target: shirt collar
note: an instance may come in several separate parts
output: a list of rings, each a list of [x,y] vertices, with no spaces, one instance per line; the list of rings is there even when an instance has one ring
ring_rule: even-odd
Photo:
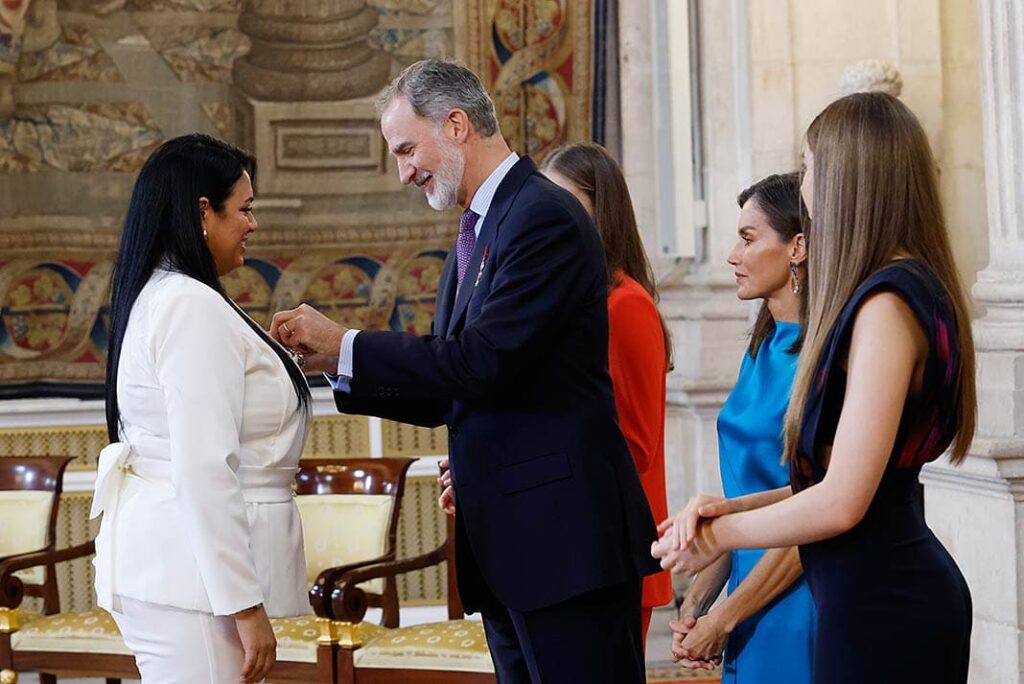
[[[471,201],[470,209],[480,216],[476,225],[476,232],[479,237],[482,220],[488,211],[498,187],[506,175],[519,160],[519,155],[512,151],[495,169],[480,186]]]

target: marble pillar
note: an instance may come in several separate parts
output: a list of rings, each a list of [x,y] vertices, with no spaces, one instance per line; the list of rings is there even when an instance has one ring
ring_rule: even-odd
[[[371,47],[366,38],[378,22],[378,12],[364,0],[247,0],[239,19],[239,29],[251,39],[252,50],[233,64],[238,142],[253,151],[262,163],[261,192],[279,195],[326,195],[385,190],[389,186],[384,178],[387,161],[376,122],[372,98],[389,80],[391,61],[389,55]]]
[[[658,103],[671,80],[669,52],[657,50],[656,22],[664,19],[653,2],[632,2],[619,4],[622,121],[632,123],[622,127],[623,167],[646,246],[659,280],[662,312],[673,335],[675,367],[668,379],[665,456],[669,508],[679,510],[694,493],[719,491],[716,419],[735,377],[742,354],[748,309],[738,301],[725,256],[736,228],[735,194],[739,185],[736,174],[737,136],[737,107],[745,106],[734,98],[735,68],[746,68],[734,59],[736,22],[746,23],[742,3],[702,3],[703,11],[690,19],[698,22],[703,38],[701,61],[703,82],[714,84],[714,95],[701,102],[706,130],[706,196],[683,198],[684,187],[676,187],[676,201],[691,201],[706,209],[709,227],[702,235],[696,258],[683,253],[689,245],[677,245],[680,255],[662,255],[657,226],[672,205],[663,201],[664,184],[659,184],[659,175],[672,171],[660,165],[656,149],[671,140],[671,121]],[[684,40],[687,31],[670,26],[672,40]]]
[[[1024,158],[1024,2],[1002,0],[978,0],[988,223],[989,258],[987,267],[979,273],[972,294],[982,316],[973,324],[978,360],[979,419],[976,440],[965,463],[957,469],[944,462],[928,466],[922,475],[928,522],[956,558],[973,592],[974,610],[970,680],[973,684],[1024,682],[1024,210],[1024,188],[1020,176]]]

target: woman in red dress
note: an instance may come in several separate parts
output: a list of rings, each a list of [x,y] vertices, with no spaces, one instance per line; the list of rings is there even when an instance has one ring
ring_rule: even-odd
[[[658,296],[651,267],[643,248],[627,186],[619,166],[603,147],[595,144],[577,144],[556,149],[546,159],[542,170],[551,180],[576,196],[595,222],[605,251],[608,269],[609,345],[609,365],[620,426],[635,463],[654,518],[662,521],[667,515],[664,454],[666,374],[672,367],[670,334],[656,306]],[[669,573],[663,572],[644,578],[642,601],[643,631],[645,642],[653,608],[667,603],[673,599]]]

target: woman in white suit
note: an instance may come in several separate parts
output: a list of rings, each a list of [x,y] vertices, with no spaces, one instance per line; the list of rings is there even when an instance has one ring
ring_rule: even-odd
[[[112,444],[101,453],[93,515],[103,514],[95,561],[98,604],[113,614],[146,684],[212,684],[261,682],[274,663],[276,644],[268,617],[309,614],[300,520],[291,489],[305,438],[310,396],[304,376],[289,354],[226,297],[218,278],[243,264],[247,239],[257,226],[252,210],[255,161],[249,154],[208,136],[195,134],[166,141],[146,162],[136,182],[125,221],[113,283],[106,390],[108,431]]]

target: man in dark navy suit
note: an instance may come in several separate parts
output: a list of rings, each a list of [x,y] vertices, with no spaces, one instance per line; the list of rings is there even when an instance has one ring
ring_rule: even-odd
[[[531,160],[511,153],[499,130],[493,104],[476,75],[454,61],[426,60],[408,67],[385,92],[380,103],[382,133],[398,163],[401,181],[422,187],[433,209],[463,206],[459,236],[442,269],[432,335],[346,330],[306,305],[275,315],[271,331],[282,343],[305,352],[328,355],[338,410],[426,426],[448,425],[451,475],[456,511],[456,554],[460,595],[467,610],[481,612],[498,679],[502,684],[596,682],[639,684],[645,681],[640,623],[641,578],[660,569],[649,553],[657,532],[618,423],[608,368],[607,276],[600,238],[578,201],[539,174]]]

